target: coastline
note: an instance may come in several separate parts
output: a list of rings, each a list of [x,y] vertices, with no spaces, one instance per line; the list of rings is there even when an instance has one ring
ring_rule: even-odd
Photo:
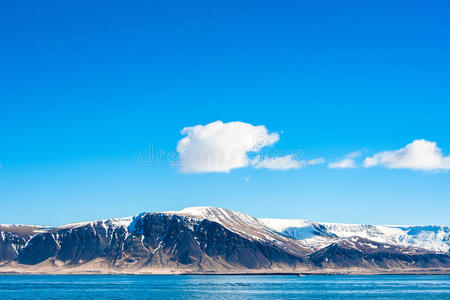
[[[204,275],[222,275],[238,276],[246,275],[255,276],[253,275],[272,276],[298,276],[339,275],[359,276],[364,275],[446,275],[450,275],[450,269],[444,269],[422,270],[418,269],[416,270],[392,270],[388,271],[376,270],[331,270],[303,271],[270,272],[266,270],[256,271],[247,271],[225,272],[221,271],[215,272],[211,271],[207,272],[175,271],[177,270],[167,271],[160,271],[162,270],[129,272],[125,271],[98,271],[88,270],[82,271],[61,270],[55,271],[12,270],[4,271],[0,270],[0,276],[5,275],[137,275],[158,275],[195,275],[199,276]]]

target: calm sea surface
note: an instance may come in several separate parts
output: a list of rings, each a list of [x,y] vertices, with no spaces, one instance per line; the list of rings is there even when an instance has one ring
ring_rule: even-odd
[[[164,276],[106,275],[0,275],[0,299],[142,299],[289,299],[296,298],[313,299],[348,298],[369,299],[450,299],[450,276],[442,275],[431,275],[427,276],[417,275],[345,276],[333,276],[329,275],[300,277],[294,276],[224,276],[218,275]]]

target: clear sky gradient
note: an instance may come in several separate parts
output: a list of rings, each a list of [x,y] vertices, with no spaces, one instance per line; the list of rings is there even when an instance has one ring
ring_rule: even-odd
[[[359,149],[365,157],[381,151],[400,149],[417,138],[436,142],[445,155],[450,155],[450,2],[438,1],[67,1],[1,1],[0,13],[0,223],[32,223],[54,225],[76,221],[133,215],[143,211],[175,210],[190,206],[218,206],[245,212],[258,217],[300,218],[332,222],[390,224],[449,224],[450,202],[450,171],[431,172],[382,168],[328,169],[326,163],[293,170],[281,171],[247,168],[233,170],[229,173],[185,174],[165,161],[158,165],[142,165],[137,157],[151,145],[157,150],[174,151],[184,127],[217,121],[238,121],[265,126],[271,132],[279,132],[280,140],[274,147],[288,151],[303,150],[305,159],[324,158],[329,162]]]

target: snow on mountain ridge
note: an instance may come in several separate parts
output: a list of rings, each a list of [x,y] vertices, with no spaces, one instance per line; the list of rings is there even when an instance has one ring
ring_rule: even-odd
[[[37,225],[21,224],[0,224],[0,227],[11,228],[29,227],[36,228],[52,228],[54,227],[48,226]]]
[[[402,246],[419,248],[439,252],[449,252],[450,246],[450,230],[448,226],[431,225],[409,226],[387,225],[346,224],[334,223],[322,223],[303,220],[280,219],[260,218],[259,221],[272,229],[298,240],[304,240],[305,242],[314,244],[330,243],[323,238],[324,235],[333,236],[337,238],[349,238],[354,236],[368,239],[377,242]]]
[[[132,222],[134,218],[134,217],[129,216],[131,217],[115,218],[100,220],[90,221],[80,222],[65,224],[56,228],[57,229],[72,229],[82,227],[88,225],[92,225],[99,222],[106,226],[115,228],[119,227],[123,227],[128,228]]]
[[[219,222],[219,223],[225,219],[231,220],[235,222],[243,222],[247,224],[260,225],[257,219],[247,214],[222,208],[214,207],[204,207],[200,206],[198,207],[191,207],[185,208],[179,211],[168,211],[163,213],[182,215],[187,215],[203,219],[207,219],[211,221]]]
[[[262,224],[255,218],[249,215],[235,211],[230,210],[222,208],[212,207],[188,207],[190,208],[185,208],[179,211],[168,211],[163,213],[168,214],[172,214],[180,216],[185,216],[197,219],[202,220],[206,219],[213,222],[216,222],[226,227],[230,230],[242,234],[246,233],[243,229],[247,229],[247,234],[251,237],[256,238],[256,237],[251,236],[250,232],[255,230],[261,230],[265,231],[270,232],[271,230],[267,228]]]
[[[263,224],[257,219],[247,214],[222,208],[212,207],[190,207],[177,211],[168,211],[163,213],[167,214],[171,214],[199,219],[201,220],[206,219],[220,224],[229,230],[247,238],[253,240],[263,241],[271,244],[275,244],[293,253],[301,253],[308,247],[301,243],[289,239]]]

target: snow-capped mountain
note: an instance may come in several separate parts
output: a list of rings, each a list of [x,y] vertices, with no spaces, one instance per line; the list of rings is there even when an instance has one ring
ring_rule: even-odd
[[[259,221],[268,227],[294,239],[302,241],[320,248],[328,244],[336,239],[341,239],[353,237],[361,237],[372,241],[399,246],[418,248],[443,253],[448,253],[450,248],[450,228],[446,226],[435,225],[423,226],[368,225],[356,224],[323,223],[315,222],[305,220],[280,219],[261,218]]]
[[[449,228],[444,226],[389,226],[318,223],[304,220],[258,219],[246,214],[221,208],[205,207],[194,207],[176,211],[170,211],[161,213],[147,212],[130,217],[67,224],[55,228],[21,225],[0,225],[0,272],[61,273],[244,273],[353,272],[446,272],[450,271]]]

